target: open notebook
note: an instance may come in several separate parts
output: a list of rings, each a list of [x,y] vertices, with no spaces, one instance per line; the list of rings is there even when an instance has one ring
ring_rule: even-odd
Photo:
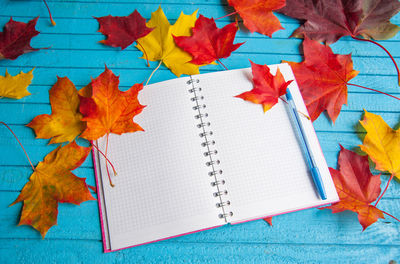
[[[170,80],[146,86],[139,96],[140,103],[148,106],[135,119],[146,131],[120,135],[109,135],[108,157],[116,167],[118,174],[113,180],[115,187],[111,187],[108,182],[104,158],[94,151],[94,155],[104,248],[106,252],[165,239],[227,224],[234,224],[339,201],[337,194],[311,122],[305,118],[301,120],[322,176],[328,200],[321,200],[310,175],[288,105],[281,101],[265,114],[261,106],[233,97],[252,88],[251,68],[204,74]],[[292,82],[289,87],[297,107],[303,114],[307,111],[296,83]],[[272,74],[279,67],[286,80],[295,79],[288,64],[270,66]],[[96,141],[100,149],[105,149],[105,138]]]

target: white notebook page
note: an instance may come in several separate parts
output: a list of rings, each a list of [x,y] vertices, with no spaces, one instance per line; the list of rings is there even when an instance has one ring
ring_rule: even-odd
[[[207,160],[203,154],[201,144],[204,140],[199,137],[200,129],[196,127],[197,121],[193,116],[198,113],[192,109],[195,103],[189,99],[194,96],[187,91],[192,87],[185,83],[189,78],[181,78],[147,86],[141,92],[139,96],[140,103],[148,106],[134,120],[144,128],[145,132],[126,133],[121,136],[113,135],[109,136],[108,157],[115,166],[118,173],[117,177],[112,177],[115,187],[109,186],[104,160],[100,155],[98,172],[102,187],[99,191],[99,198],[104,197],[102,204],[103,221],[105,225],[105,238],[109,249],[118,249],[224,224],[224,220],[217,218],[220,211],[215,205],[218,200],[212,195],[213,189],[210,185],[209,168],[204,164]],[[106,140],[102,138],[98,142],[99,147],[104,153]]]
[[[322,175],[328,199],[323,201],[319,197],[309,171],[291,119],[291,114],[287,105],[281,101],[270,110],[264,113],[261,105],[248,102],[234,96],[253,89],[251,68],[194,76],[192,78],[199,78],[209,115],[212,122],[211,126],[216,143],[215,147],[218,151],[218,158],[221,162],[220,166],[226,183],[223,187],[228,190],[228,195],[224,198],[232,203],[225,210],[233,212],[233,216],[228,220],[232,223],[258,218],[264,216],[273,215],[331,202],[338,201],[337,194],[313,128],[311,122],[302,117],[303,123],[312,146],[312,150]],[[290,86],[295,102],[300,110],[307,113],[296,84],[293,82]],[[286,64],[281,64],[280,69],[287,80],[292,80],[293,76],[290,67]],[[275,75],[277,65],[270,67]]]

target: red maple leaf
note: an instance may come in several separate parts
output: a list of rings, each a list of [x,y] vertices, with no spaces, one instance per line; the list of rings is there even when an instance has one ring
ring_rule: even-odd
[[[35,28],[38,19],[38,18],[33,19],[27,23],[19,22],[15,21],[11,18],[4,27],[4,31],[0,33],[0,59],[4,58],[14,60],[22,54],[38,50],[30,46],[30,42],[33,37],[39,34],[39,33]]]
[[[343,36],[350,36],[355,39],[372,43],[383,49],[391,59],[397,71],[399,86],[400,84],[400,71],[395,60],[388,50],[378,43],[370,39],[382,40],[391,38],[396,35],[400,27],[391,23],[389,19],[400,11],[400,2],[397,0],[321,0],[317,1],[313,0],[287,0],[286,6],[278,11],[284,14],[298,19],[305,20],[304,24],[294,31],[292,36],[299,37],[306,35],[311,39],[324,42],[328,44],[334,43]],[[363,38],[357,38],[360,34]]]
[[[252,102],[258,104],[262,104],[264,111],[265,112],[274,106],[278,101],[279,97],[286,93],[287,86],[294,80],[286,81],[285,80],[278,67],[278,69],[275,76],[270,73],[270,68],[266,65],[262,65],[256,64],[251,61],[253,80],[253,88],[251,91],[245,92],[239,95],[235,96],[244,100]]]
[[[278,30],[283,29],[278,18],[271,11],[279,9],[285,6],[285,0],[271,0],[267,1],[263,0],[228,0],[229,5],[233,6],[242,18],[244,24],[250,32],[258,32],[265,35],[271,37],[272,33]]]
[[[220,58],[225,58],[229,57],[231,53],[240,47],[243,43],[232,44],[238,29],[235,23],[231,23],[220,29],[217,27],[213,18],[207,18],[202,15],[200,15],[195,24],[195,26],[192,30],[192,36],[174,36],[174,39],[177,45],[185,51],[191,54],[193,58],[190,62],[194,64],[201,65],[208,64],[216,60],[219,61]]]
[[[305,23],[296,30],[292,35],[297,37],[307,35],[312,39],[325,42],[329,44],[335,42],[343,36],[351,36],[355,37],[360,35],[367,39],[373,38],[378,40],[391,38],[399,31],[399,27],[389,22],[390,18],[400,10],[400,2],[397,0],[321,0],[317,1],[313,0],[286,0],[286,6],[277,11],[284,14],[298,19],[305,20]]]
[[[316,120],[322,112],[326,110],[333,123],[337,118],[343,104],[347,104],[347,82],[359,73],[353,69],[353,63],[351,58],[351,54],[345,55],[334,54],[330,47],[309,39],[306,36],[303,42],[304,57],[304,61],[300,63],[292,62],[288,62],[292,68],[312,121]]]
[[[135,11],[128,16],[115,16],[95,17],[99,23],[100,27],[99,32],[100,32],[107,36],[107,39],[99,42],[114,47],[121,47],[121,49],[124,49],[130,45],[138,39],[145,36],[150,33],[153,29],[146,27],[146,19],[142,17],[138,11],[134,10]]]
[[[341,148],[338,161],[339,170],[329,168],[337,191],[340,199],[340,201],[329,206],[321,208],[319,209],[332,209],[333,213],[343,212],[341,211],[349,210],[357,213],[360,224],[362,225],[364,230],[370,225],[376,222],[380,218],[384,218],[383,212],[371,204],[373,202],[377,199],[381,191],[380,184],[381,184],[380,175],[372,175],[369,168],[368,156],[361,156],[340,146]]]

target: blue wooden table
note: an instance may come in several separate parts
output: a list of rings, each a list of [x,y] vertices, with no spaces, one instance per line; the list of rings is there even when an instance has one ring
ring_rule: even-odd
[[[391,219],[380,220],[363,232],[355,213],[348,212],[333,214],[328,210],[312,209],[275,217],[273,228],[261,220],[234,226],[227,226],[186,236],[107,254],[103,254],[97,202],[88,201],[79,206],[64,204],[59,205],[58,225],[50,229],[45,239],[41,239],[40,234],[28,226],[17,226],[22,204],[8,207],[16,198],[32,172],[23,153],[10,133],[4,127],[0,127],[0,263],[88,263],[187,262],[252,263],[256,262],[281,263],[387,263],[391,260],[400,261],[400,224]],[[136,82],[144,82],[156,66],[156,61],[148,69],[144,60],[139,59],[141,53],[132,46],[123,51],[97,43],[104,38],[98,31],[98,23],[92,16],[119,15],[128,15],[136,8],[147,20],[158,7],[158,1],[113,0],[56,0],[48,1],[58,25],[51,27],[45,7],[41,0],[3,0],[0,4],[0,24],[1,28],[12,16],[15,20],[26,22],[39,15],[37,29],[42,33],[32,40],[32,47],[49,47],[40,51],[24,55],[13,61],[7,60],[0,61],[0,74],[4,75],[6,68],[13,75],[21,71],[27,72],[35,66],[34,79],[28,90],[33,94],[20,100],[0,99],[0,120],[9,124],[21,140],[35,164],[57,146],[48,144],[48,140],[36,139],[32,130],[24,126],[37,115],[51,112],[49,102],[48,91],[55,82],[57,76],[67,76],[80,88],[90,82],[90,78],[98,76],[104,69],[105,64],[115,73],[120,75],[121,89],[126,89]],[[360,132],[356,133],[356,126],[364,108],[369,111],[381,115],[392,128],[400,121],[400,103],[394,99],[354,87],[349,87],[348,103],[333,126],[324,115],[314,122],[321,145],[329,166],[336,167],[339,143],[350,149],[361,143]],[[260,64],[274,64],[283,60],[302,61],[299,46],[301,40],[288,38],[299,23],[295,20],[279,16],[285,30],[278,31],[272,38],[240,31],[235,42],[247,42],[223,62],[230,69],[250,67],[248,59]],[[343,38],[332,46],[334,52],[343,54],[352,52],[355,68],[361,73],[351,82],[400,96],[400,89],[396,84],[397,79],[393,65],[385,53],[374,45]],[[226,1],[214,0],[167,0],[161,5],[170,21],[174,22],[182,11],[188,14],[199,8],[199,13],[209,17],[221,17],[227,13]],[[380,203],[382,209],[400,218],[400,184],[394,181]],[[93,161],[89,159],[75,172],[78,176],[87,178],[89,184],[94,185]],[[381,42],[400,63],[400,33],[392,39]],[[166,80],[176,77],[167,69],[162,66],[150,82]],[[201,68],[202,73],[223,70],[219,64]],[[230,22],[229,17],[217,22],[219,27]],[[400,14],[392,19],[393,23],[400,24]],[[383,175],[383,187],[389,178]]]

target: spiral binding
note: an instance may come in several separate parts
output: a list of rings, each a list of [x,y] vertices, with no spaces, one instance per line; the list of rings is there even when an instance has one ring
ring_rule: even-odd
[[[203,111],[206,107],[206,105],[199,102],[205,98],[200,93],[202,89],[195,84],[199,84],[200,80],[198,79],[193,79],[190,75],[190,80],[187,81],[187,84],[190,85],[189,93],[193,93],[193,97],[190,98],[191,101],[195,102],[193,109],[198,113],[193,117],[201,122],[196,125],[201,131],[198,135],[205,140],[201,144],[201,146],[206,148],[206,151],[202,154],[209,159],[205,164],[206,166],[210,167],[211,171],[207,174],[214,180],[209,184],[217,190],[212,194],[218,201],[215,206],[223,211],[217,216],[222,219],[224,219],[227,223],[227,217],[233,216],[233,213],[226,207],[230,207],[231,201],[223,199],[229,194],[227,190],[222,187],[225,185],[225,180],[219,178],[223,171],[216,168],[220,164],[220,160],[214,158],[219,152],[212,147],[215,145],[215,141],[211,139],[213,132],[209,128],[212,124],[204,119],[208,118],[208,113],[203,113]]]

